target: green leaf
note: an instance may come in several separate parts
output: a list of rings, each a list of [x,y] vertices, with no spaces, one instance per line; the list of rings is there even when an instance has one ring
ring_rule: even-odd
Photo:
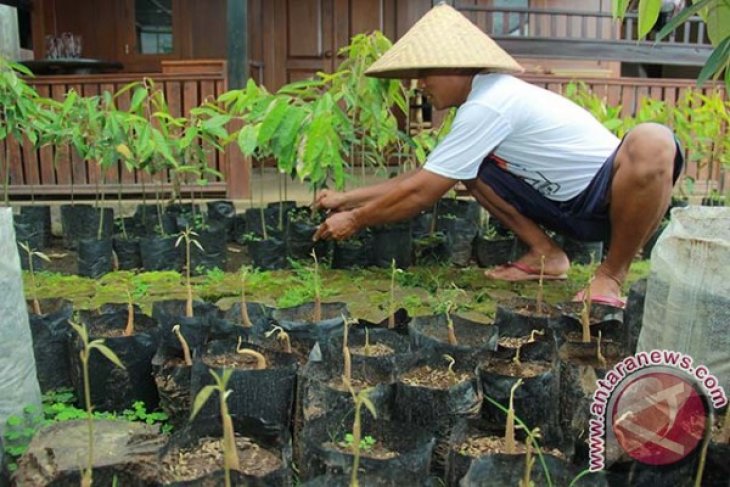
[[[148,93],[146,89],[139,86],[135,91],[132,98],[130,105],[129,112],[136,112],[141,106],[144,101],[147,97]]]
[[[275,99],[260,127],[257,141],[259,146],[266,146],[283,120],[287,112],[288,106],[288,101],[281,99]]]
[[[200,390],[195,399],[193,407],[190,418],[191,420],[194,419],[212,394],[216,387],[212,385],[207,385]]]
[[[377,419],[377,413],[374,405],[368,397],[364,394],[363,394],[360,399],[362,403],[368,410],[371,413],[372,417]]]
[[[697,82],[697,86],[701,86],[714,75],[719,73],[722,68],[727,66],[730,59],[730,36],[728,36],[714,49],[698,76]]]
[[[730,1],[726,0],[716,0],[709,4],[706,8],[701,10],[700,15],[705,21],[707,28],[707,35],[714,46],[718,46],[726,37],[730,36]]]
[[[93,340],[89,345],[89,349],[96,349],[100,352],[110,361],[115,365],[120,368],[125,370],[125,367],[120,360],[116,354],[109,348],[103,344],[103,339]]]
[[[251,157],[257,149],[257,142],[259,129],[260,125],[246,125],[240,130],[237,141],[239,147],[244,154]]]
[[[656,23],[661,9],[662,0],[639,0],[639,25],[638,32],[639,38],[644,38],[651,30]]]

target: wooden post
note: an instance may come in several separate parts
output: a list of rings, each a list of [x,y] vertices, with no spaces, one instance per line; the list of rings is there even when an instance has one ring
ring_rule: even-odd
[[[247,27],[248,17],[248,9],[247,0],[227,0],[227,54],[228,76],[228,89],[238,89],[245,86],[248,76],[248,31]]]

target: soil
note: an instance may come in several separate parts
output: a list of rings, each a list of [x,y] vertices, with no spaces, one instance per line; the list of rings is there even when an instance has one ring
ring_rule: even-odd
[[[395,458],[400,454],[391,450],[390,450],[382,444],[382,442],[377,441],[374,445],[366,450],[361,448],[360,451],[360,456],[381,460],[385,460]],[[333,442],[328,442],[321,445],[325,448],[335,450],[347,454],[352,454],[352,447],[342,442],[335,443]]]
[[[225,353],[227,354],[207,356],[203,357],[203,362],[210,367],[227,368],[233,368],[241,370],[256,370],[256,366],[257,362],[256,358],[249,355],[234,353]],[[262,353],[266,359],[267,367],[271,366],[270,358],[263,350]]]
[[[545,302],[538,313],[537,303],[529,303],[521,306],[517,306],[512,310],[517,314],[522,316],[539,317],[557,317],[560,313],[556,311],[548,305]]]
[[[590,343],[583,343],[580,334],[575,341],[568,341],[559,349],[559,356],[561,360],[573,363],[579,365],[584,365],[606,369],[613,367],[622,357],[619,346],[613,342],[605,340],[601,340],[601,352],[607,364],[601,364],[598,359],[596,346],[598,341],[593,337]]]
[[[551,363],[543,362],[522,362],[518,364],[513,361],[493,361],[488,364],[487,370],[493,373],[505,376],[528,378],[537,376],[552,369]]]
[[[328,386],[336,390],[340,391],[349,392],[349,388],[345,385],[341,376],[331,380],[328,384]],[[362,389],[376,385],[357,378],[351,378],[350,383],[353,389],[357,392]]]
[[[448,370],[435,369],[427,365],[412,370],[405,374],[401,378],[402,382],[414,386],[426,387],[436,389],[447,389],[470,379],[472,374],[465,372],[455,372],[455,376],[451,374]]]
[[[89,336],[94,337],[110,338],[117,337],[121,337],[125,336],[124,331],[125,327],[117,328],[112,328],[93,325],[89,327]]]
[[[454,322],[454,330],[457,340],[457,345],[468,347],[477,348],[485,345],[485,339],[486,333],[490,331],[490,325],[484,324],[485,334],[480,334],[475,330],[478,325],[471,326],[466,330],[458,324]],[[446,324],[429,323],[429,324],[416,327],[420,332],[441,342],[448,343],[448,332]]]
[[[394,354],[394,350],[390,347],[381,343],[369,345],[367,352],[365,346],[351,347],[350,350],[351,354],[372,357],[380,357]]]
[[[527,343],[530,343],[531,336],[529,335],[518,337],[506,337],[500,338],[498,344],[502,347],[506,348],[515,349]],[[536,337],[540,335],[536,335]]]
[[[502,453],[506,453],[506,450],[504,437],[486,436],[471,436],[456,447],[460,454],[475,458],[489,454]],[[542,452],[564,459],[564,455],[557,449],[553,449],[541,448]],[[526,448],[522,442],[515,440],[515,454],[526,454]]]
[[[223,451],[220,438],[201,438],[196,446],[188,449],[178,449],[170,451],[162,460],[162,483],[169,483],[177,481],[192,480],[223,468]],[[281,461],[277,456],[255,444],[250,439],[236,436],[236,443],[240,465],[240,472],[250,476],[263,477],[281,467]]]

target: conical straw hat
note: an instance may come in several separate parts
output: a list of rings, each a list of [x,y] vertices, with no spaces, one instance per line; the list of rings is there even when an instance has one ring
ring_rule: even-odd
[[[436,70],[473,69],[477,71],[484,69],[502,72],[520,72],[524,69],[479,28],[451,6],[444,4],[439,4],[428,12],[415,24],[380,58],[369,67],[365,74],[373,77],[394,78],[418,78],[424,70]]]

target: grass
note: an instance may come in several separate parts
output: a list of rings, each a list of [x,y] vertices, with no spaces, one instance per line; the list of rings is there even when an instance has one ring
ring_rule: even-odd
[[[461,268],[446,266],[413,267],[399,275],[396,295],[397,307],[404,307],[412,315],[430,314],[440,301],[442,292],[453,284],[465,291],[464,301],[459,303],[460,314],[494,317],[497,302],[516,296],[535,297],[538,289],[537,282],[510,283],[486,280],[483,275],[483,269],[476,267]],[[98,280],[72,275],[43,272],[36,274],[39,299],[63,297],[73,302],[76,308],[87,309],[111,302],[126,303],[128,289],[143,290],[135,301],[148,313],[152,302],[164,299],[184,299],[186,291],[179,273],[172,271],[145,272],[137,274],[126,271],[109,273]],[[379,321],[387,316],[390,282],[390,269],[371,268],[360,270],[322,270],[322,280],[326,301],[347,301],[353,316]],[[247,282],[247,300],[275,306],[292,306],[311,299],[293,271],[282,270],[252,273]],[[195,296],[209,301],[237,302],[240,276],[236,273],[216,272],[214,278],[204,275],[193,278]],[[554,281],[545,283],[545,299],[549,304],[567,301],[586,284],[591,273],[590,266],[573,265],[565,282]],[[638,261],[633,264],[624,289],[625,294],[633,282],[649,275],[649,261]],[[26,271],[23,278],[27,290],[30,285],[30,275]]]

